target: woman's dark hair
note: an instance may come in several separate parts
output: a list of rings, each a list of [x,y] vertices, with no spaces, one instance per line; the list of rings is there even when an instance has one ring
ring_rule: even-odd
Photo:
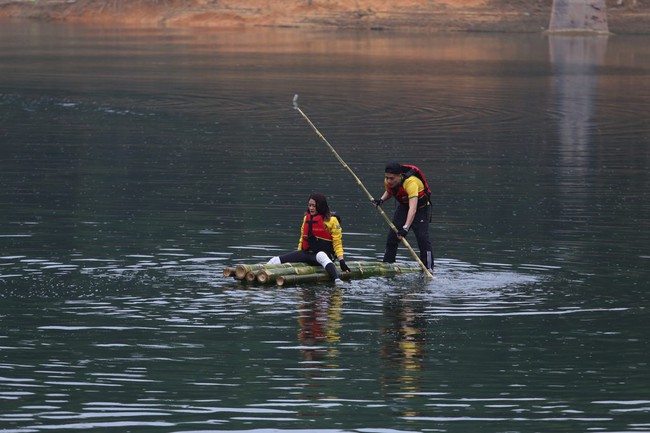
[[[331,213],[328,205],[327,200],[325,195],[319,192],[315,192],[309,195],[309,199],[313,199],[316,204],[316,209],[317,213],[323,215],[323,219],[327,220],[331,217]]]

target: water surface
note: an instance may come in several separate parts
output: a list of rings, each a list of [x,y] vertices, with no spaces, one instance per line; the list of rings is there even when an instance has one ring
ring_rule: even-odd
[[[22,432],[94,430],[172,432],[304,430],[376,432],[398,431],[481,432],[650,432],[647,353],[649,229],[650,51],[645,37],[563,38],[534,35],[399,35],[388,33],[311,33],[294,30],[231,32],[90,29],[76,26],[4,23],[0,31],[0,300],[0,431]],[[386,228],[358,186],[290,104],[296,92],[302,108],[372,193],[380,194],[383,164],[392,158],[421,166],[433,187],[435,280],[429,283],[418,274],[356,281],[343,288],[320,284],[281,288],[249,286],[221,277],[225,265],[259,261],[294,248],[308,193],[322,190],[343,220],[347,259],[372,260],[382,257]],[[411,260],[402,248],[399,260]]]

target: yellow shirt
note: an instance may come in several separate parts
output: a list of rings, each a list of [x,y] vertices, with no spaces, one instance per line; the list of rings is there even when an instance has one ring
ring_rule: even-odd
[[[424,191],[424,185],[422,181],[416,176],[408,176],[402,185],[403,189],[405,190],[409,199],[414,197],[418,197],[420,192]],[[386,190],[392,195],[392,190],[388,185],[387,181],[384,181]]]
[[[342,229],[339,222],[338,218],[335,216],[331,216],[329,220],[324,221],[324,225],[327,231],[331,234],[332,238],[332,244],[336,257],[344,257],[344,252],[342,244]],[[302,235],[307,216],[305,215],[302,223],[300,231],[301,235],[299,239],[298,250],[302,250]]]
[[[403,187],[407,193],[409,199],[414,197],[418,197],[419,193],[424,190],[424,184],[420,179],[415,176],[409,176],[404,182]]]

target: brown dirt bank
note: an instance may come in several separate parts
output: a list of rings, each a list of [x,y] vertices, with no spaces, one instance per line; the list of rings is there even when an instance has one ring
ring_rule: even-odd
[[[120,26],[240,28],[262,26],[330,29],[335,28],[412,31],[435,31],[540,32],[548,27],[552,0],[286,0],[0,0],[0,19],[26,19],[81,23],[91,25]],[[623,0],[622,6],[617,3],[622,0],[607,0],[609,29],[614,33],[629,33],[650,34],[650,0]]]

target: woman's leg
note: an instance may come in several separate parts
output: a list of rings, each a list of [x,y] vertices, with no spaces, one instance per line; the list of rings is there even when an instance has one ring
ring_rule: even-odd
[[[305,263],[313,265],[318,265],[320,264],[316,258],[316,255],[312,253],[300,250],[298,250],[279,256],[280,263]]]
[[[321,266],[323,266],[329,275],[332,280],[336,280],[340,278],[339,277],[336,267],[326,253],[322,251],[316,254],[316,259]]]
[[[340,279],[335,265],[324,251],[316,254],[304,251],[294,251],[278,257],[277,256],[272,258],[267,262],[268,264],[293,263],[299,262],[314,265],[321,265],[326,271],[332,280]]]

